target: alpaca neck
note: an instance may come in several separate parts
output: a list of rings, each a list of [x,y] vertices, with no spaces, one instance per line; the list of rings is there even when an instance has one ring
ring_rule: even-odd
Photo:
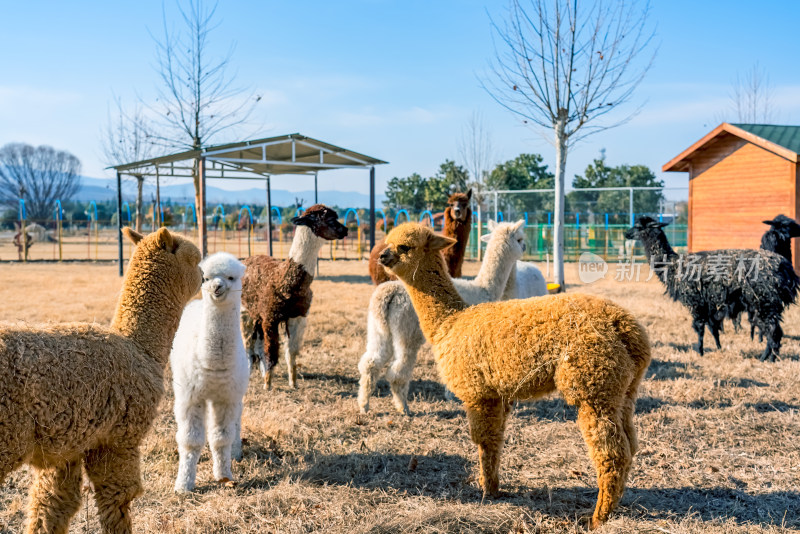
[[[511,274],[515,267],[516,262],[515,258],[511,258],[510,249],[504,242],[498,242],[491,240],[487,249],[479,271],[474,281],[475,284],[487,290],[493,300],[499,300],[505,290]]]
[[[111,325],[111,329],[135,342],[163,366],[167,364],[173,339],[181,318],[186,297],[180,295],[181,288],[174,286],[175,281],[163,277],[163,273],[146,271],[133,261],[128,271]]]
[[[517,291],[517,261],[513,261],[512,264],[505,288],[504,288],[501,300],[507,300],[514,299],[518,298]]]
[[[663,232],[659,232],[656,236],[646,236],[642,241],[642,242],[648,261],[655,260],[671,259],[677,256],[668,241],[666,236]]]
[[[761,247],[762,249],[773,252],[782,256],[788,260],[791,264],[792,259],[791,244],[791,238],[782,235],[776,231],[771,229],[762,236]]]
[[[308,273],[314,274],[316,271],[316,261],[320,250],[325,240],[316,236],[310,228],[299,224],[296,228],[291,248],[288,256],[297,263],[303,266]]]
[[[201,355],[204,367],[211,369],[227,370],[231,365],[231,358],[237,355],[235,345],[241,342],[241,331],[240,322],[241,300],[238,292],[228,296],[224,302],[218,302],[214,301],[204,293],[203,298],[203,319],[199,334],[200,340],[200,345],[207,348]]]
[[[466,308],[466,304],[456,290],[451,279],[446,272],[443,259],[438,252],[424,257],[408,279],[402,278],[420,322],[420,326],[427,339],[432,342],[436,334],[445,320],[453,314]]]

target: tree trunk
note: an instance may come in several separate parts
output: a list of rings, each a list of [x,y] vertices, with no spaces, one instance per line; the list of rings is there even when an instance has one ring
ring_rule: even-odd
[[[143,193],[144,175],[136,175],[137,185],[137,197],[135,211],[135,230],[140,233],[142,232],[143,222]]]
[[[561,285],[562,291],[564,286],[564,247],[565,173],[567,154],[567,139],[565,134],[566,118],[566,110],[561,109],[554,125],[555,134],[556,156],[555,191],[553,246],[554,278],[554,282]]]

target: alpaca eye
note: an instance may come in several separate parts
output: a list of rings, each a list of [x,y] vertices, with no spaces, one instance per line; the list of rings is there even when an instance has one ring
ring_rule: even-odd
[[[228,278],[229,281],[233,281],[234,279],[234,277],[230,276]]]
[[[402,245],[398,245],[398,251],[401,253],[407,253],[410,249],[411,248],[410,246]]]
[[[204,283],[208,281],[208,278],[203,277],[202,280]]]

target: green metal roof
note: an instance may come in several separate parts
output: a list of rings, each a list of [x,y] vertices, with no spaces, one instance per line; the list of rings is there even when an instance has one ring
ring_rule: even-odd
[[[775,125],[765,124],[748,124],[732,123],[732,125],[780,146],[800,155],[800,126]]]

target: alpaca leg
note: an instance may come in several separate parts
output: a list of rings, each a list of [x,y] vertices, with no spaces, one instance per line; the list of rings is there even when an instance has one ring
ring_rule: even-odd
[[[767,344],[759,360],[774,362],[779,354],[780,350],[783,333],[782,329],[780,325],[779,319],[773,319],[772,322],[766,325],[765,333],[767,338]]]
[[[632,445],[629,441],[623,421],[624,415],[616,411],[602,410],[584,403],[579,409],[578,423],[597,472],[597,481],[599,490],[596,507],[591,522],[591,528],[596,528],[606,522],[610,514],[614,510],[624,491],[628,472],[630,468]]]
[[[709,322],[709,328],[711,332],[715,342],[717,350],[721,350],[720,333],[721,323],[715,319],[711,319]]]
[[[197,466],[205,440],[205,406],[200,402],[185,404],[176,399],[175,408],[177,427],[176,439],[178,444],[179,454],[179,465],[174,490],[180,493],[194,491]]]
[[[234,403],[210,401],[208,439],[213,461],[213,472],[215,480],[220,483],[231,481],[233,477],[231,467],[232,448],[235,437],[237,416],[241,417],[241,408]]]
[[[79,459],[57,468],[45,468],[36,470],[34,483],[31,489],[27,529],[27,534],[42,533],[52,533],[67,534],[70,520],[80,506],[81,465]]]
[[[86,454],[85,461],[86,472],[94,488],[96,505],[103,534],[128,534],[132,532],[132,526],[130,508],[131,501],[140,494],[142,490],[140,474],[140,460],[138,446],[125,449],[112,449],[102,448],[93,450]]]
[[[704,337],[705,323],[704,319],[695,317],[692,324],[693,328],[697,334],[698,340],[696,349],[698,353],[702,356],[704,353],[703,339]]]
[[[234,460],[241,461],[243,457],[241,434],[241,421],[243,406],[243,402],[240,402],[237,407],[238,413],[235,420],[234,438],[233,439],[231,455]]]
[[[368,323],[368,336],[366,352],[362,356],[359,362],[358,367],[361,376],[359,383],[358,403],[361,413],[366,413],[369,409],[369,402],[377,383],[394,353],[391,337],[388,333],[373,331],[373,326]]]
[[[505,426],[510,409],[510,404],[500,399],[485,399],[480,404],[467,407],[466,411],[470,429],[471,440],[478,446],[478,450],[480,474],[479,483],[485,495],[497,495],[499,487],[499,466],[504,437]]]
[[[289,379],[289,385],[295,389],[297,385],[296,359],[300,351],[307,321],[305,317],[298,317],[287,320],[287,341],[285,351],[285,356],[287,364],[287,371]]]
[[[407,401],[410,383],[419,350],[421,343],[417,343],[416,340],[406,340],[401,338],[401,336],[396,336],[394,344],[394,351],[395,357],[387,372],[386,377],[390,384],[390,388],[393,396],[393,404],[398,412],[408,415],[410,414]]]
[[[265,362],[261,369],[265,384],[265,389],[270,390],[271,388],[274,369],[277,364],[279,355],[280,339],[278,325],[272,324],[269,329],[264,332],[265,336],[264,340],[266,361],[262,359],[262,362]]]

